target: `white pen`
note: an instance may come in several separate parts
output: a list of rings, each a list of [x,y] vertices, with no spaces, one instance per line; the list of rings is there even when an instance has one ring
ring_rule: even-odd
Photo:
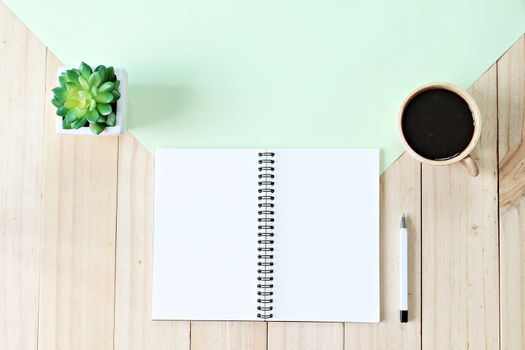
[[[402,324],[408,322],[408,236],[405,221],[405,217],[403,213],[401,220],[399,240],[399,247],[400,275],[400,320]]]

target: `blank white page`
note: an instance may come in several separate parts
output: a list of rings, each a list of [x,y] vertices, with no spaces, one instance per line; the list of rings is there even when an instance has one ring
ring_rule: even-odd
[[[153,294],[152,309],[153,319],[186,320],[256,320],[257,310],[257,235],[257,200],[258,150],[251,149],[235,150],[213,150],[157,149],[155,156],[155,197]]]
[[[318,321],[379,322],[380,317],[379,292],[379,150],[282,150],[275,150],[275,257],[273,321]]]

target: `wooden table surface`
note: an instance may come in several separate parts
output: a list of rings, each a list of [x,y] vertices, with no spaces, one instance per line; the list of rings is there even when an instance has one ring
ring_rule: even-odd
[[[441,167],[422,166],[407,155],[401,156],[381,177],[381,324],[225,322],[175,322],[150,320],[152,251],[153,157],[129,134],[120,138],[59,136],[55,132],[50,90],[55,83],[55,74],[60,61],[0,2],[0,349],[263,349],[525,349],[525,50],[525,38],[520,38],[469,90],[478,102],[483,116],[482,137],[473,155],[480,166],[480,176],[469,178],[459,166]],[[399,324],[397,255],[399,218],[402,212],[409,216],[410,237],[409,324]]]

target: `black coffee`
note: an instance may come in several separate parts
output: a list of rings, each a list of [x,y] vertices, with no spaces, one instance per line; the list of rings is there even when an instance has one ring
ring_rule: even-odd
[[[452,92],[444,89],[433,89],[422,92],[411,99],[404,110],[402,120],[402,128],[406,141],[415,152],[425,158],[435,160],[446,160],[454,157],[463,151],[469,144],[474,134],[474,122],[470,108],[463,98]]]

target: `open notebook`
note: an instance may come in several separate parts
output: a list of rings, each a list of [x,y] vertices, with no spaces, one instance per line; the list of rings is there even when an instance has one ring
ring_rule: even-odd
[[[155,212],[153,294],[153,320],[242,320],[379,322],[379,150],[317,149],[157,149],[155,156]]]

